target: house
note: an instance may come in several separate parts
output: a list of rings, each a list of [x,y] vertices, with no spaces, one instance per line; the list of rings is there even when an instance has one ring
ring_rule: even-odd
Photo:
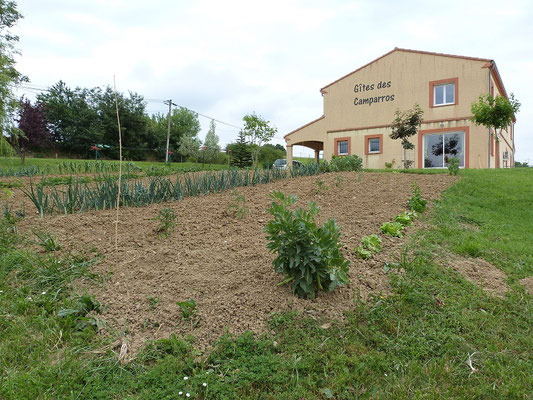
[[[322,150],[326,161],[333,156],[357,155],[363,158],[363,168],[385,168],[386,163],[392,163],[394,168],[402,166],[406,158],[416,168],[446,168],[448,158],[459,158],[461,168],[493,168],[512,167],[514,163],[514,122],[497,137],[484,126],[476,126],[471,120],[471,104],[478,101],[480,95],[488,94],[508,96],[494,60],[396,48],[391,51],[324,87],[320,91],[324,99],[322,116],[285,135],[288,162],[291,166],[293,145],[301,145],[313,149],[317,160]],[[417,136],[410,138],[415,148],[404,153],[401,142],[389,137],[396,110],[407,110],[417,104],[422,108],[424,120]]]

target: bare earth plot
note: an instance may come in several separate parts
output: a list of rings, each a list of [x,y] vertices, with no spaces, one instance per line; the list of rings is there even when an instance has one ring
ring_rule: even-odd
[[[270,184],[237,189],[245,198],[250,214],[240,221],[228,212],[228,206],[236,197],[230,192],[185,199],[179,202],[152,205],[144,208],[120,209],[119,250],[114,249],[114,210],[61,216],[48,216],[41,220],[33,217],[25,219],[21,226],[23,230],[37,225],[55,235],[65,249],[95,249],[105,257],[94,269],[96,273],[111,274],[105,285],[86,287],[105,307],[102,316],[112,328],[126,331],[130,352],[139,349],[147,340],[168,337],[171,333],[195,335],[199,349],[206,349],[225,331],[238,334],[248,330],[258,334],[267,330],[266,321],[271,313],[292,310],[302,311],[314,317],[341,319],[344,312],[352,308],[355,298],[389,292],[388,277],[382,266],[398,254],[402,240],[381,235],[385,250],[370,260],[361,260],[352,253],[363,236],[379,232],[380,225],[405,210],[413,181],[418,181],[424,198],[435,199],[457,179],[446,175],[426,175],[363,173],[349,172],[286,180]],[[316,201],[321,206],[320,221],[333,217],[341,228],[344,254],[350,261],[350,284],[329,293],[322,293],[315,300],[301,300],[291,294],[290,286],[276,286],[283,278],[274,271],[271,263],[274,256],[267,251],[267,241],[263,229],[271,216],[266,211],[270,204],[269,192],[279,190],[299,196],[298,206],[307,207],[308,201]],[[176,231],[164,240],[155,233],[157,223],[154,219],[162,208],[173,208],[178,216]],[[177,302],[190,299],[197,301],[197,315],[192,322],[184,320]],[[317,179],[323,179],[328,190],[318,196],[315,191]],[[344,179],[340,187],[335,186],[334,177],[342,174]]]

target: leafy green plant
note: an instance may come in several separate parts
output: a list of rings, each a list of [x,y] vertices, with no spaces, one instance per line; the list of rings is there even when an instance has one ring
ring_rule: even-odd
[[[40,243],[38,244],[43,247],[47,252],[51,252],[60,250],[61,249],[61,245],[57,242],[54,236],[47,232],[45,232],[35,229],[33,232],[35,236],[39,239]]]
[[[174,210],[170,208],[165,208],[160,211],[158,215],[155,219],[159,221],[159,224],[155,231],[161,236],[166,237],[175,230],[176,222],[176,215]]]
[[[338,286],[350,282],[347,274],[349,262],[345,260],[340,250],[341,246],[339,242],[340,231],[334,220],[329,219],[319,228],[316,223],[316,218],[319,213],[319,208],[315,202],[309,203],[309,212],[301,208],[293,211],[289,208],[298,201],[295,196],[277,191],[271,194],[272,204],[268,211],[274,217],[265,228],[269,242],[268,247],[269,251],[278,255],[273,263],[276,272],[282,273],[285,278],[281,284],[292,282],[292,292],[302,298],[314,298],[318,290],[333,290]]]
[[[147,296],[147,299],[149,303],[149,307],[150,309],[154,309],[156,307],[160,300],[159,297],[149,296]]]
[[[383,233],[388,234],[394,237],[402,237],[402,232],[403,228],[404,228],[402,224],[398,222],[385,222],[380,228]]]
[[[248,207],[245,204],[246,201],[244,195],[240,194],[234,188],[233,193],[234,197],[233,201],[228,204],[228,210],[232,215],[238,219],[242,219],[249,215],[250,211]]]
[[[396,216],[394,220],[394,222],[396,222],[400,223],[403,227],[409,226],[413,224],[413,221],[416,216],[416,212],[412,211],[411,212],[407,211],[404,211],[403,213]]]
[[[196,306],[197,305],[194,299],[193,300],[192,298],[185,301],[179,302],[177,302],[177,305],[181,308],[182,312],[182,315],[183,319],[189,319],[196,314],[197,311]]]
[[[457,158],[449,158],[448,161],[448,167],[449,175],[453,176],[457,176],[459,172],[459,166],[460,160]]]
[[[372,256],[372,252],[361,245],[360,244],[357,248],[356,246],[355,252],[358,257],[364,259],[370,259]]]
[[[92,296],[85,295],[78,298],[74,308],[63,309],[57,310],[57,316],[67,319],[74,323],[76,330],[82,330],[89,326],[96,328],[101,323],[96,317],[87,317],[87,314],[93,311],[100,314],[101,308],[100,303]]]
[[[377,234],[371,234],[373,235],[366,236],[362,238],[361,243],[355,250],[357,256],[363,259],[367,259],[371,258],[372,254],[380,252],[382,249],[381,245],[382,241]]]
[[[361,241],[361,245],[365,248],[369,250],[373,253],[377,253],[381,251],[382,250],[382,246],[381,245],[382,241],[377,234],[373,234],[368,236],[363,237]]]
[[[362,168],[362,160],[359,156],[355,155],[349,155],[347,156],[333,156],[330,162],[325,161],[325,160],[320,163],[320,170],[323,172],[328,172],[351,171],[360,171]]]
[[[314,183],[314,190],[317,195],[320,194],[321,194],[328,190],[328,188],[325,184],[325,181],[321,179],[316,179]]]
[[[416,212],[422,213],[426,210],[427,206],[427,202],[426,200],[422,198],[420,188],[416,181],[414,182],[412,186],[412,195],[411,197],[408,201],[408,208]]]

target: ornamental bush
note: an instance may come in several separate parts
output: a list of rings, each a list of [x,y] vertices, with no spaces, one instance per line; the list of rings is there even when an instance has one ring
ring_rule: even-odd
[[[296,203],[296,197],[292,195],[286,195],[279,191],[271,193],[272,205],[268,211],[273,217],[266,227],[267,237],[270,242],[267,247],[273,253],[278,254],[273,263],[275,271],[283,274],[284,278],[281,284],[292,283],[292,292],[302,298],[314,298],[319,290],[333,290],[337,287],[349,282],[347,274],[349,262],[345,260],[340,250],[341,246],[339,242],[340,231],[334,220],[329,219],[319,228],[315,220],[319,212],[319,208],[315,202],[309,203],[309,212],[301,208],[293,211],[289,208]]]
[[[355,155],[351,155],[347,156],[333,156],[330,162],[324,161],[321,162],[320,167],[322,172],[328,172],[351,171],[360,171],[362,168],[362,160],[359,156]]]

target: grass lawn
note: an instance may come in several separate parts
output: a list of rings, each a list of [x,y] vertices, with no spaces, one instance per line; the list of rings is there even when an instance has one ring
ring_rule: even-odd
[[[533,169],[513,169],[509,170],[461,170],[461,178],[423,218],[426,228],[413,234],[406,245],[405,252],[389,270],[394,293],[385,299],[378,295],[365,303],[356,301],[345,322],[317,321],[293,312],[271,315],[270,333],[259,338],[247,333],[239,337],[223,336],[211,353],[200,357],[194,349],[194,339],[174,337],[149,344],[133,362],[123,365],[116,359],[120,346],[120,332],[112,339],[100,339],[93,326],[104,323],[87,312],[99,306],[92,298],[72,292],[71,283],[74,279],[106,280],[89,272],[92,261],[73,255],[59,259],[45,234],[40,243],[50,251],[38,254],[28,251],[27,239],[18,235],[13,220],[2,218],[0,230],[0,399],[69,398],[98,399],[121,398],[146,399],[177,399],[190,392],[191,398],[226,399],[415,399],[530,399],[533,392],[533,324],[532,299],[519,284],[519,280],[533,274]],[[449,252],[468,257],[482,257],[506,273],[510,289],[503,299],[493,297],[452,270],[441,266],[441,257]]]

